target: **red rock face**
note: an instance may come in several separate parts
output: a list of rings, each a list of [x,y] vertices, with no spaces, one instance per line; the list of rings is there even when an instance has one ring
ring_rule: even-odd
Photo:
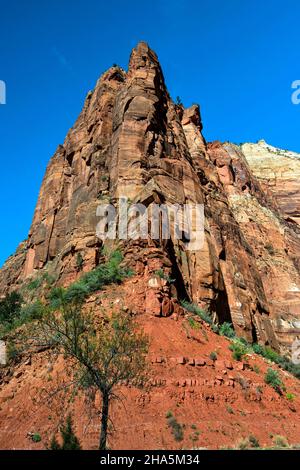
[[[120,245],[127,261],[144,282],[140,293],[145,313],[158,317],[180,316],[183,312],[178,300],[186,298],[207,309],[221,321],[231,321],[239,335],[248,339],[270,344],[275,348],[288,348],[294,337],[291,331],[300,314],[299,231],[297,224],[299,198],[291,193],[291,202],[283,192],[283,183],[271,188],[271,183],[258,178],[257,166],[253,166],[247,152],[230,144],[215,143],[207,145],[201,133],[202,127],[199,106],[193,106],[188,109],[175,105],[168,94],[159,62],[154,52],[144,43],[140,43],[132,52],[127,73],[117,67],[110,68],[99,80],[94,90],[87,95],[83,109],[77,121],[50,161],[42,185],[28,239],[21,245],[15,255],[7,261],[0,273],[0,293],[17,288],[41,270],[55,273],[59,283],[66,285],[78,277],[78,253],[82,258],[83,271],[91,270],[101,262],[101,242],[96,236],[96,209],[99,203],[117,202],[119,197],[125,196],[135,203],[142,203],[150,210],[155,203],[185,204],[190,203],[205,204],[205,227],[204,246],[199,250],[187,251],[185,243],[172,237],[168,240],[154,239],[120,241]],[[163,280],[156,274],[159,270],[164,272]],[[297,193],[297,186],[293,179],[293,193]],[[176,279],[174,283],[169,283],[168,278]]]
[[[248,355],[241,361],[233,360],[228,338],[214,334],[209,326],[200,320],[197,328],[190,328],[186,316],[153,316],[152,312],[146,313],[143,302],[147,278],[138,275],[126,280],[121,286],[108,286],[97,298],[96,305],[91,298],[88,307],[93,307],[94,314],[98,315],[103,310],[121,302],[136,314],[136,318],[141,327],[151,338],[149,356],[149,385],[142,389],[125,382],[118,390],[122,395],[122,400],[112,400],[110,414],[114,427],[109,436],[109,449],[183,449],[202,448],[217,449],[235,445],[239,439],[253,434],[262,446],[272,446],[272,434],[284,435],[290,444],[299,444],[300,421],[298,415],[300,404],[299,381],[272,363],[272,368],[278,371],[288,392],[294,395],[292,402],[284,395],[280,395],[263,380],[270,365],[260,356]],[[70,382],[69,369],[61,356],[57,361],[46,351],[23,356],[14,366],[0,368],[0,420],[1,424],[0,449],[43,449],[48,446],[53,436],[64,422],[68,413],[72,413],[76,433],[84,449],[97,449],[99,441],[99,412],[101,401],[98,393],[88,398],[81,392],[70,401],[70,388],[64,388]],[[184,427],[183,441],[176,442],[168,424],[167,415],[171,412]],[[38,432],[43,440],[35,444],[29,436]],[[217,356],[217,360],[210,359],[213,350]]]

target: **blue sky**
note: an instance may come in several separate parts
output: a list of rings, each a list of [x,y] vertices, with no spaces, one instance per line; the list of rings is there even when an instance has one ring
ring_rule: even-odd
[[[204,125],[204,134],[207,140],[229,140],[235,142],[254,141],[263,138],[273,145],[300,152],[299,128],[300,120],[300,107],[291,103],[291,82],[300,79],[300,35],[299,22],[300,0],[214,0],[153,0],[115,0],[111,2],[99,0],[4,1],[0,2],[1,25],[0,30],[0,79],[7,83],[7,105],[0,105],[0,137],[2,214],[0,220],[0,264],[14,251],[19,242],[27,237],[39,189],[47,163],[80,111],[87,91],[93,88],[98,76],[114,63],[127,67],[130,51],[139,40],[146,40],[159,56],[169,90],[173,97],[180,96],[186,106],[196,102],[200,103]]]

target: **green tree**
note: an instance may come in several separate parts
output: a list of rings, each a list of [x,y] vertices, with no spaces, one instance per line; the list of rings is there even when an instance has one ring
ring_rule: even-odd
[[[74,364],[74,377],[82,387],[99,391],[102,398],[101,421],[101,429],[99,445],[99,449],[106,449],[107,445],[109,414],[111,400],[118,397],[115,387],[124,381],[129,381],[142,384],[145,378],[146,364],[146,356],[148,349],[148,339],[142,332],[138,331],[137,326],[130,314],[122,312],[114,313],[109,316],[104,316],[101,326],[95,324],[95,316],[90,312],[83,312],[81,302],[67,302],[62,293],[58,312],[48,308],[39,324],[39,339],[52,345],[52,350],[63,354],[66,358],[70,358]]]

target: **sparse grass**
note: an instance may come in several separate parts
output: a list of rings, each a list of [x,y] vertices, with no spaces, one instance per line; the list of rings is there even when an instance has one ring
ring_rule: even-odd
[[[48,294],[48,301],[51,308],[59,308],[63,299],[66,303],[75,301],[83,303],[88,295],[106,285],[115,283],[117,284],[133,273],[121,265],[123,258],[120,250],[115,250],[109,256],[107,262],[100,265],[94,270],[84,274],[80,279],[65,289],[58,287],[52,288]],[[45,310],[45,306],[40,300],[22,305],[24,301],[21,295],[17,292],[12,292],[0,301],[0,338],[4,337],[12,331],[25,324],[41,318]],[[43,285],[48,288],[55,282],[55,279],[46,272],[30,282],[25,288],[29,290],[34,290]]]
[[[6,353],[8,362],[12,361],[18,357],[20,353],[20,351],[12,341],[8,341],[6,345]]]
[[[196,305],[183,299],[181,305],[190,312],[197,315],[210,325],[212,331],[217,334],[228,337],[234,342],[229,346],[233,353],[233,358],[240,361],[244,355],[248,353],[254,353],[261,356],[270,361],[275,363],[298,379],[300,379],[300,364],[295,364],[286,356],[282,356],[278,353],[268,346],[263,346],[257,343],[251,344],[247,342],[244,338],[237,337],[231,323],[225,322],[220,325],[214,324],[211,317],[208,312],[200,308]],[[253,369],[256,373],[260,373],[259,369],[254,366]]]
[[[284,436],[279,435],[275,435],[273,438],[274,446],[275,444],[276,448],[288,448],[289,446],[289,444],[287,440]]]

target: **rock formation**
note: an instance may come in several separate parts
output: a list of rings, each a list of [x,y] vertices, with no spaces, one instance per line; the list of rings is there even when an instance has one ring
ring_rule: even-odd
[[[79,276],[77,261],[79,253],[84,271],[89,271],[101,263],[102,243],[96,236],[97,206],[105,202],[117,203],[122,196],[135,203],[142,203],[149,208],[156,203],[185,204],[205,204],[205,235],[202,250],[188,251],[183,240],[144,239],[120,241],[125,258],[139,276],[148,281],[141,298],[144,312],[158,317],[180,313],[180,300],[185,298],[207,309],[221,321],[232,322],[237,333],[250,341],[258,341],[286,351],[295,337],[295,328],[300,320],[300,196],[299,186],[300,158],[295,153],[280,151],[264,143],[237,145],[215,142],[208,145],[202,135],[202,125],[199,107],[195,105],[187,109],[174,103],[167,92],[162,71],[156,55],[145,43],[140,43],[132,52],[127,73],[119,67],[112,67],[99,78],[94,91],[88,93],[80,116],[50,161],[41,188],[28,239],[20,245],[15,255],[7,260],[0,273],[0,288],[1,294],[18,288],[41,272],[55,273],[58,283],[66,285]],[[174,285],[157,278],[157,270],[163,270],[165,277],[175,279]]]

